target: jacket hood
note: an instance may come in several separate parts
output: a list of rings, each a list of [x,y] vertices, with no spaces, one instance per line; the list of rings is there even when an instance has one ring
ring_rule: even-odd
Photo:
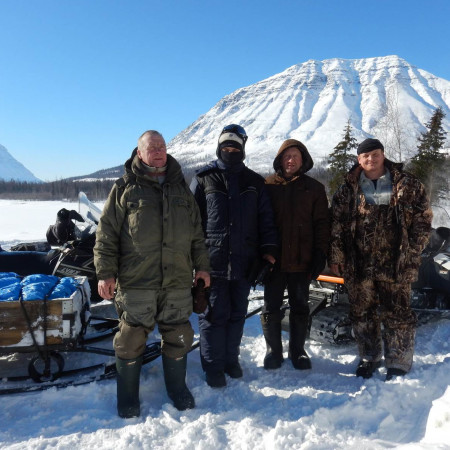
[[[125,173],[124,177],[136,177],[139,181],[144,182],[153,182],[153,180],[150,180],[145,171],[142,165],[143,163],[137,155],[137,146],[132,152],[130,158],[126,161],[124,165]],[[166,180],[171,183],[183,181],[184,177],[181,168],[181,167],[174,157],[168,154],[167,155],[167,165]]]
[[[273,167],[276,173],[282,174],[281,156],[283,152],[289,148],[294,147],[299,149],[301,153],[302,157],[302,165],[299,171],[299,174],[303,174],[309,171],[313,167],[314,163],[305,145],[301,142],[295,139],[288,139],[283,142],[273,162]]]
[[[125,173],[125,175],[133,175],[132,167],[132,163],[135,157],[137,157],[137,146],[132,152],[131,156],[126,161],[124,165]]]

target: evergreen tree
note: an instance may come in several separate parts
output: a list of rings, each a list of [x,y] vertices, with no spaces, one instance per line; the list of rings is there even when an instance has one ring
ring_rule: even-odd
[[[427,131],[422,133],[418,139],[418,153],[411,159],[410,168],[411,172],[419,178],[426,187],[433,203],[441,197],[448,194],[448,180],[445,172],[447,164],[445,155],[441,151],[444,145],[447,133],[443,129],[442,122],[445,115],[439,106],[433,114],[429,122],[425,124]]]
[[[345,175],[357,161],[357,158],[355,154],[351,154],[352,151],[356,150],[358,144],[352,133],[352,128],[349,119],[344,129],[344,135],[341,141],[334,147],[334,151],[330,154],[328,160],[331,177],[329,184],[330,192],[334,193],[342,183]]]

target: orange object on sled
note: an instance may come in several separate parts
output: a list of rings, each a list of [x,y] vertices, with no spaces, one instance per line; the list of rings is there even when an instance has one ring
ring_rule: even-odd
[[[339,284],[344,284],[344,279],[341,277],[337,277],[325,275],[319,275],[317,279],[319,281],[334,283]]]

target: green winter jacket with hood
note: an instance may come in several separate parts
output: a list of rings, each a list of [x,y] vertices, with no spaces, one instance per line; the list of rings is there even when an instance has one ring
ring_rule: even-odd
[[[191,288],[193,278],[193,268],[197,271],[209,271],[209,262],[202,229],[200,215],[196,201],[185,182],[179,163],[171,156],[167,154],[167,168],[165,181],[162,185],[155,179],[148,175],[135,149],[130,158],[125,164],[125,174],[113,187],[106,202],[97,231],[94,258],[98,280],[116,278],[119,291],[134,290],[182,289]]]

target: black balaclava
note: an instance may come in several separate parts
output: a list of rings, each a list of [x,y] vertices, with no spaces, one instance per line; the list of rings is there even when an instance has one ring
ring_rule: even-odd
[[[237,134],[233,132],[224,131],[226,132],[222,132],[219,138],[218,145],[216,153],[218,158],[225,164],[229,166],[233,166],[238,164],[242,162],[245,158],[245,153],[244,148],[245,142],[243,138]],[[235,148],[239,150],[239,152],[227,152],[222,149],[226,147],[230,147]]]
[[[238,142],[230,140],[222,142],[219,146],[219,158],[227,165],[233,166],[242,162],[244,158],[244,154],[241,146]],[[227,152],[222,149],[226,147],[230,147],[235,148],[239,150],[239,152]]]

